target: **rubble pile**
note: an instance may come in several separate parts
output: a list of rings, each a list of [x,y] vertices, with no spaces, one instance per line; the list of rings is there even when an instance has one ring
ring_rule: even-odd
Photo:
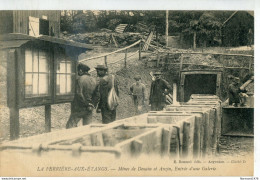
[[[94,45],[105,46],[114,47],[116,46],[114,40],[113,42],[113,38],[114,38],[118,47],[122,47],[130,45],[137,41],[141,39],[146,39],[146,38],[148,34],[146,33],[142,34],[138,33],[121,33],[103,32],[92,32],[90,33],[66,35],[63,35],[63,38],[74,41],[82,43],[90,44]]]

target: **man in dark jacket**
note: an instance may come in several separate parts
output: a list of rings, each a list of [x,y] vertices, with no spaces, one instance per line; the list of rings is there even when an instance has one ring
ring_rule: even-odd
[[[240,81],[241,80],[237,77],[231,77],[230,80],[231,78],[231,83],[228,87],[229,103],[230,106],[238,107],[238,106],[240,103],[240,94],[241,92],[244,93],[247,91],[245,90],[241,90],[239,85]]]
[[[76,127],[81,118],[83,119],[83,125],[86,125],[92,122],[92,111],[96,106],[99,100],[99,95],[97,83],[95,78],[91,77],[89,73],[87,72],[91,69],[86,65],[81,63],[77,66],[78,73],[78,77],[76,81],[76,90],[73,102],[71,104],[71,114],[66,126],[67,130],[69,128]]]
[[[154,111],[158,111],[163,110],[166,104],[166,95],[170,92],[168,91],[172,89],[171,88],[169,84],[166,80],[162,79],[161,78],[161,72],[156,72],[154,73],[155,79],[151,85],[150,95],[149,102],[151,105],[151,110]]]
[[[107,124],[111,122],[115,121],[116,117],[116,108],[112,110],[108,108],[108,97],[109,93],[112,88],[112,75],[108,75],[108,69],[106,66],[102,65],[98,65],[96,68],[98,77],[99,77],[99,83],[100,101],[98,105],[97,112],[98,113],[102,112],[101,113],[102,117],[102,122],[103,124]],[[118,83],[118,82],[115,77],[114,80],[114,86],[117,96],[119,96]]]

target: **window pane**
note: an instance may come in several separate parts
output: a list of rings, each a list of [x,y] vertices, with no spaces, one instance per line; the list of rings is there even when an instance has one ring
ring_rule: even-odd
[[[48,94],[48,90],[49,80],[48,74],[39,74],[39,94]]]
[[[71,89],[72,83],[71,85],[72,80],[72,76],[71,75],[67,75],[67,93],[71,93]]]
[[[48,72],[48,68],[47,55],[45,52],[41,51],[40,50],[39,57],[39,72]]]
[[[59,69],[58,73],[66,73],[66,62],[65,61],[61,61],[58,66],[58,71]]]
[[[32,93],[32,74],[26,74],[25,77],[25,92],[26,96],[30,96]]]
[[[66,75],[57,75],[57,79],[60,79],[58,80],[57,81],[57,93],[60,94],[65,94],[66,92]],[[59,85],[58,83],[59,80]]]
[[[33,90],[32,94],[37,95],[38,93],[38,74],[35,74],[34,72],[33,77]]]
[[[71,62],[67,61],[67,73],[71,73]]]
[[[32,51],[30,50],[25,50],[25,72],[32,72]]]
[[[38,55],[37,51],[34,51],[33,54],[33,72],[38,72]]]

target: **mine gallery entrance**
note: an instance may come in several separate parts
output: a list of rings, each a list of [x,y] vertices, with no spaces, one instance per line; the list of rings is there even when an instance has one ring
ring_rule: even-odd
[[[185,79],[184,89],[185,95],[184,100],[185,102],[189,100],[191,94],[216,94],[216,81],[217,75],[215,74],[198,74],[194,75],[194,74],[192,75],[187,75]]]
[[[191,95],[194,94],[210,94],[219,95],[220,73],[199,72],[198,72],[183,72],[181,79],[181,101],[186,102],[189,100]]]

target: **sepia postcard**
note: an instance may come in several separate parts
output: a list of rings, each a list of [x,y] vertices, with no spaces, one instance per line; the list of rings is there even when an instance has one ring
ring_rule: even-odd
[[[254,109],[258,108],[255,93],[258,89],[255,83],[258,52],[257,54],[259,24],[258,20],[259,14],[256,1],[223,2],[211,1],[164,1],[160,2],[152,1],[105,1],[53,1],[53,5],[38,1],[27,1],[1,2],[0,17],[0,137],[0,173],[2,177],[119,177],[139,176],[210,177],[223,176],[259,178],[259,151],[257,113]]]

